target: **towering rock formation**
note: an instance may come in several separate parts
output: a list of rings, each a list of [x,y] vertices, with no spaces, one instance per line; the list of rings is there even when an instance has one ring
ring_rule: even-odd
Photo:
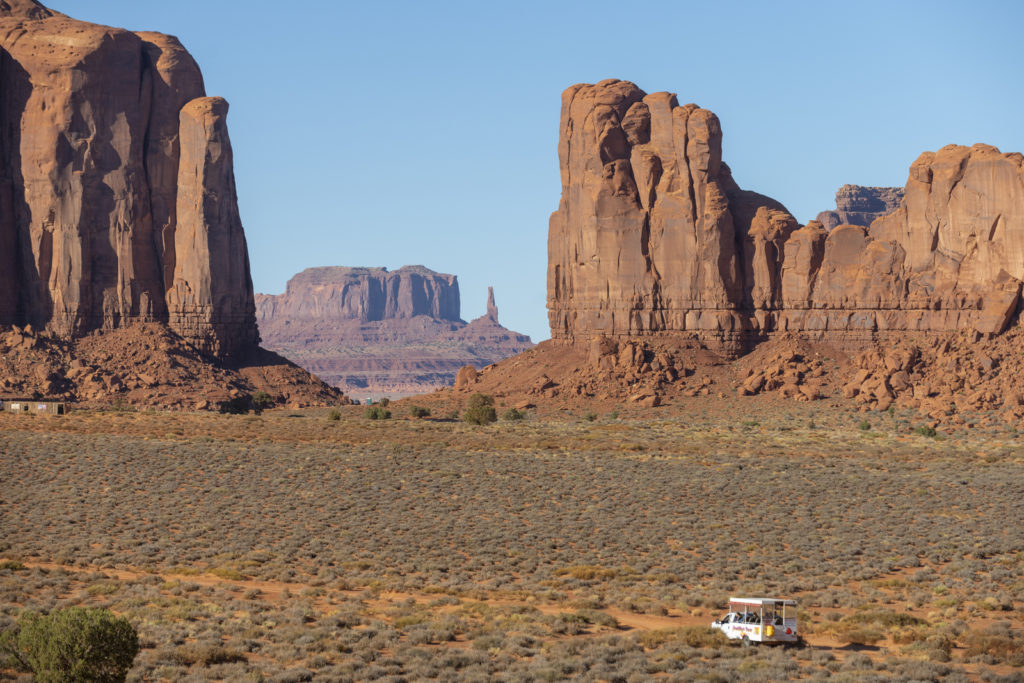
[[[904,188],[888,187],[869,187],[847,184],[839,188],[836,193],[836,210],[820,212],[816,219],[829,231],[840,224],[848,224],[870,226],[875,219],[890,213],[899,207],[904,195]]]
[[[357,397],[386,395],[395,396],[422,393],[453,383],[457,371],[465,365],[484,366],[533,347],[529,337],[508,330],[499,324],[493,289],[489,287],[487,313],[467,324],[460,317],[460,296],[457,276],[438,273],[421,266],[406,266],[390,273],[386,268],[355,268],[333,267],[307,269],[291,278],[283,295],[256,295],[259,326],[265,345]]]
[[[671,93],[646,94],[631,83],[610,79],[594,85],[575,85],[563,92],[559,149],[563,193],[558,210],[551,216],[549,238],[548,307],[553,338],[600,334],[626,335],[668,330],[698,330],[730,342],[742,330],[744,319],[736,314],[756,298],[764,306],[778,297],[773,254],[797,225],[777,201],[739,189],[721,158],[721,127],[715,114],[691,104],[682,107]],[[749,252],[741,251],[740,244],[749,240]]]
[[[203,351],[228,357],[258,342],[246,244],[236,205],[231,149],[225,122],[227,106],[222,99],[205,97],[202,76],[195,62],[174,37],[153,33],[138,33],[81,22],[49,10],[33,0],[0,1],[0,287],[0,325],[29,324],[69,338],[134,322],[163,322]]]
[[[989,333],[1001,332],[1017,313],[1024,265],[1024,157],[983,145],[945,147],[937,153],[924,153],[912,166],[902,205],[866,226],[840,225],[828,232],[817,220],[801,227],[778,202],[737,187],[721,157],[721,128],[715,115],[692,104],[681,107],[671,93],[646,94],[631,83],[608,79],[595,85],[575,85],[563,93],[559,150],[563,194],[549,228],[548,309],[553,338],[572,339],[641,335],[665,331],[690,331],[724,350],[737,353],[774,330],[800,331],[837,341],[857,341],[892,332],[933,332],[966,327]]]
[[[485,315],[486,319],[494,323],[498,323],[498,310],[495,302],[493,286],[488,286],[488,296],[486,306],[486,313]]]

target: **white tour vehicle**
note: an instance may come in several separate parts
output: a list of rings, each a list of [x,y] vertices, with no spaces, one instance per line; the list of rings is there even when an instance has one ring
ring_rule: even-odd
[[[729,613],[712,623],[710,627],[721,630],[729,639],[739,639],[746,643],[756,642],[771,643],[800,643],[797,627],[797,602],[791,599],[769,598],[729,598]]]

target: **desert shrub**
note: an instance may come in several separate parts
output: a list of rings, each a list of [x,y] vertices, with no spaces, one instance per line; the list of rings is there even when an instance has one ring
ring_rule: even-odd
[[[253,408],[256,413],[260,413],[264,410],[272,408],[276,403],[275,399],[268,393],[264,391],[257,391],[252,395],[251,402]]]
[[[596,412],[588,412],[584,415],[584,419],[589,422],[592,422],[596,420],[598,416]]]
[[[247,395],[243,395],[219,403],[219,411],[223,414],[232,414],[236,415],[243,414],[247,414],[251,408],[251,397]]]
[[[328,415],[328,420],[333,421],[340,421],[341,417],[340,411],[336,409],[331,409]]]
[[[0,639],[0,650],[10,657],[17,666],[32,673],[35,681],[46,682],[71,681],[124,681],[139,649],[138,635],[127,619],[116,617],[106,609],[73,607],[42,615],[30,612],[23,616],[14,630],[5,632]]]
[[[552,572],[557,576],[569,576],[575,579],[584,581],[609,579],[615,577],[618,572],[614,569],[608,569],[600,566],[592,565],[573,565],[556,569]]]
[[[199,665],[205,667],[214,665],[247,661],[247,657],[241,653],[219,645],[190,643],[177,648],[173,655],[173,660],[177,663],[184,666]]]
[[[510,408],[502,414],[502,419],[508,421],[516,421],[523,420],[525,416],[523,412],[518,410],[515,408]]]
[[[863,431],[867,431],[871,429],[871,425],[866,419],[862,419],[857,426],[859,430]]]
[[[4,560],[0,562],[0,570],[22,571],[26,569],[25,565],[19,561],[15,560]]]
[[[423,418],[431,416],[431,411],[427,408],[421,406],[415,405],[411,405],[409,411],[410,415],[415,418]]]
[[[471,424],[482,425],[495,422],[497,421],[497,416],[494,406],[494,398],[490,395],[479,393],[475,393],[468,399],[463,416],[464,421]]]
[[[707,627],[691,626],[674,629],[655,629],[644,632],[636,636],[637,642],[646,648],[652,649],[667,643],[679,643],[695,648],[720,648],[729,645],[729,639],[721,631]]]
[[[385,408],[389,406],[390,404],[390,399],[387,397],[383,397],[378,401],[378,405]]]
[[[937,436],[937,431],[934,427],[927,425],[920,425],[914,429],[914,433],[925,437],[929,437],[933,438]]]
[[[391,412],[381,405],[373,405],[366,408],[363,415],[368,419],[373,420],[385,420],[391,418]]]
[[[966,650],[966,656],[971,657],[982,655],[987,655],[991,657],[997,662],[1015,666],[1024,666],[1024,638],[1010,629],[1006,622],[998,622],[981,630],[968,632],[962,639],[962,644]]]
[[[873,645],[885,638],[889,633],[896,630],[927,626],[927,622],[908,613],[885,610],[867,610],[850,614],[844,617],[831,629],[839,639],[847,643],[865,645]]]

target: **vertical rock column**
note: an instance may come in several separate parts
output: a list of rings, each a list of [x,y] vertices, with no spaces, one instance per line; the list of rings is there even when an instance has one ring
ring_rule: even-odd
[[[203,97],[192,100],[181,110],[179,120],[180,154],[176,208],[177,226],[174,237],[175,262],[173,284],[166,294],[171,328],[204,351],[221,356],[230,356],[244,347],[258,342],[253,294],[246,243],[238,211],[231,148],[226,125],[228,103],[220,97]]]

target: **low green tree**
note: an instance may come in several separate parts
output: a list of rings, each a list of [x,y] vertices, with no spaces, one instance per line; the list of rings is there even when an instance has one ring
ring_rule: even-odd
[[[494,405],[494,399],[491,395],[479,393],[475,393],[468,399],[463,416],[463,420],[467,423],[481,425],[492,423],[497,421],[497,415]]]
[[[374,406],[369,406],[365,409],[364,414],[367,419],[374,420],[385,420],[391,418],[391,413],[392,412],[380,405],[372,405]]]
[[[523,420],[525,416],[523,412],[515,408],[510,408],[502,414],[502,419],[509,421],[516,421]]]
[[[431,411],[427,408],[421,406],[415,405],[411,405],[409,411],[411,416],[417,418],[423,418],[431,416]]]
[[[254,411],[258,414],[264,410],[272,408],[276,403],[275,399],[268,393],[264,391],[257,391],[252,396],[251,401]]]
[[[0,634],[0,649],[16,667],[32,673],[35,681],[43,683],[54,683],[68,681],[123,682],[139,650],[138,636],[134,628],[127,619],[115,616],[108,609],[72,607],[54,611],[44,615],[30,612],[23,615],[14,629]]]

